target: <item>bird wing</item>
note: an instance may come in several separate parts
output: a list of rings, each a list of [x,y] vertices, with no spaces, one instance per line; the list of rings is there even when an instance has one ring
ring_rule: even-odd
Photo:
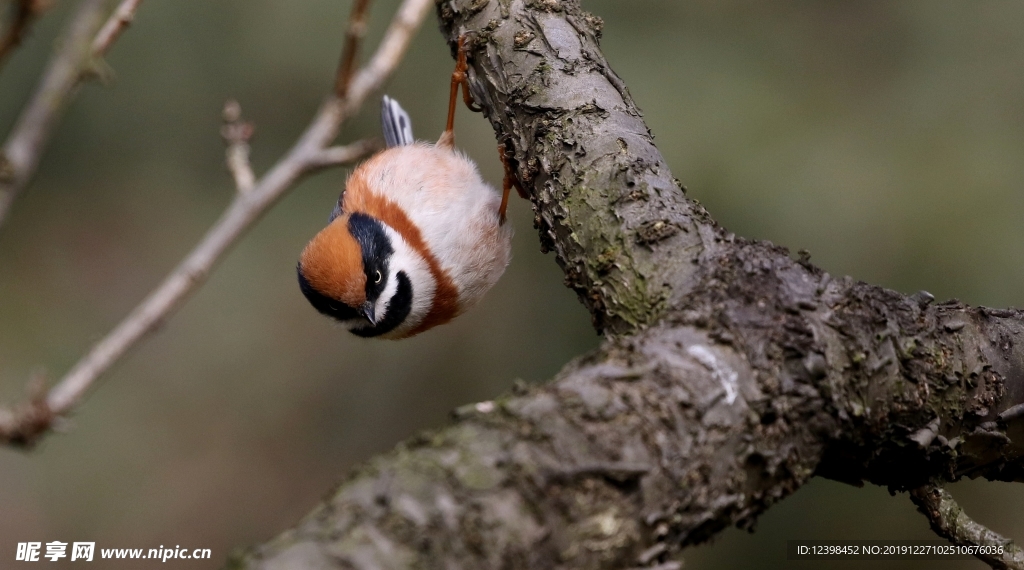
[[[414,143],[411,121],[408,115],[397,101],[385,95],[382,101],[382,109],[381,116],[383,132],[386,144],[388,148]]]
[[[343,204],[344,192],[337,201],[335,206],[328,218],[328,225],[332,222],[338,217],[343,214]]]

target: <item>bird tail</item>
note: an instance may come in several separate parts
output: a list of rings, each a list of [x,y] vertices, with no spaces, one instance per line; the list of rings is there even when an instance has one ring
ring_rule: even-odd
[[[388,148],[414,143],[411,121],[408,115],[397,101],[385,95],[383,98],[381,116],[383,132],[386,144]]]

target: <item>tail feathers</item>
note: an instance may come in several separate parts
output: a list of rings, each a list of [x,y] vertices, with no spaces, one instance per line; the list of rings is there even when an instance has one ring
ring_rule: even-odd
[[[382,109],[381,116],[383,132],[386,144],[388,148],[414,143],[411,121],[408,115],[398,102],[391,98],[385,95],[382,101]]]

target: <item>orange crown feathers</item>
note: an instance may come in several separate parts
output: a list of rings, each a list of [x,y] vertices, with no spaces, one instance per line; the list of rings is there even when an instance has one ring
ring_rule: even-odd
[[[302,273],[311,286],[323,295],[355,307],[362,305],[366,300],[366,278],[363,268],[362,252],[359,244],[348,230],[349,215],[345,214],[335,219],[312,239],[302,252],[300,262]]]

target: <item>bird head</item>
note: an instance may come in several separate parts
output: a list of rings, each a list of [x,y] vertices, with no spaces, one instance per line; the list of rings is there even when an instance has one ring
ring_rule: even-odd
[[[395,249],[382,221],[359,212],[338,216],[325,228],[314,237],[302,252],[297,269],[300,288],[311,304],[320,312],[336,319],[354,333],[361,336],[375,336],[387,333],[407,317],[401,310],[389,311],[397,295],[411,296],[411,290],[404,274],[400,274],[398,279],[392,278],[389,265]],[[408,307],[408,301],[398,305]]]

